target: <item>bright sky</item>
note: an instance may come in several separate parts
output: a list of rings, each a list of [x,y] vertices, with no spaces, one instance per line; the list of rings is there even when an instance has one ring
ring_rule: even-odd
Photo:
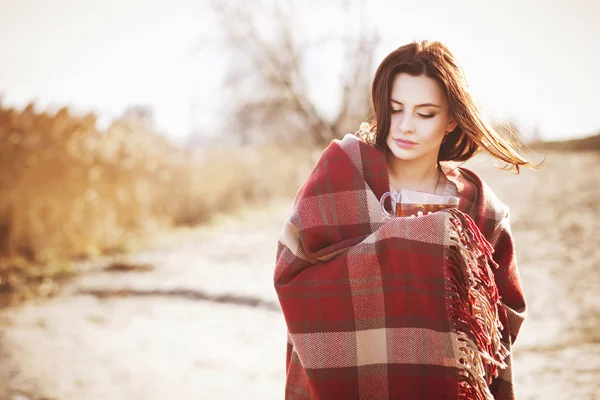
[[[0,0],[0,93],[4,93],[4,103],[20,107],[35,99],[40,108],[55,108],[68,104],[83,112],[95,111],[106,119],[119,115],[127,105],[147,104],[154,107],[160,129],[177,138],[184,137],[192,127],[207,130],[218,124],[219,87],[224,61],[222,54],[210,39],[216,27],[200,0]],[[493,1],[475,0],[391,2],[383,0],[364,1],[365,9],[351,21],[344,19],[337,6],[323,6],[324,1],[306,0],[296,14],[304,18],[303,34],[318,36],[327,32],[348,30],[362,22],[371,27],[378,26],[383,39],[376,58],[377,63],[391,50],[413,39],[439,40],[449,46],[465,69],[476,97],[491,117],[515,119],[528,133],[537,125],[544,139],[580,136],[600,132],[600,44],[600,0],[513,0]],[[336,72],[343,59],[330,49],[322,48],[321,56],[312,57],[308,69],[317,104],[324,109],[333,109],[338,98]],[[191,57],[201,37],[205,39],[201,52]]]

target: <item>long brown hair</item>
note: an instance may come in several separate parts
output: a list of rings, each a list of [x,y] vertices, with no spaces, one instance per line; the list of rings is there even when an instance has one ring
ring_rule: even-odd
[[[424,75],[436,80],[445,94],[448,100],[450,114],[458,124],[456,128],[446,136],[440,148],[438,161],[466,161],[482,150],[494,157],[507,163],[507,167],[515,168],[518,174],[520,167],[537,168],[520,153],[520,147],[516,138],[496,130],[485,118],[469,92],[465,75],[448,48],[439,42],[417,41],[398,48],[387,56],[380,64],[375,74],[372,86],[372,100],[375,119],[371,124],[363,124],[360,130],[364,133],[366,129],[377,147],[384,151],[389,151],[386,142],[391,123],[390,98],[393,79],[399,73],[407,73],[414,76]]]

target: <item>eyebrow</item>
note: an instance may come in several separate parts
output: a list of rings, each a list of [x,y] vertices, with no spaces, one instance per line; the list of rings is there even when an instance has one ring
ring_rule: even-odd
[[[440,108],[442,107],[438,105],[433,103],[422,103],[424,104],[419,104],[414,107],[435,107]],[[391,98],[391,102],[402,105],[404,104],[396,100],[392,99]]]

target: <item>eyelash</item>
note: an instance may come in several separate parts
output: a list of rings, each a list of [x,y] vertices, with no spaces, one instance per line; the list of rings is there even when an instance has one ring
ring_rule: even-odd
[[[433,118],[435,115],[436,114],[431,114],[427,115],[423,114],[420,114],[416,113],[421,117],[427,119]],[[402,110],[392,110],[391,113],[393,114],[404,111]]]

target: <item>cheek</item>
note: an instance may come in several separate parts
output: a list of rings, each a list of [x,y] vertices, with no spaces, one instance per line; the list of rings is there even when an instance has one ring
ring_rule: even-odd
[[[400,114],[391,114],[391,125],[394,126],[395,126],[400,123],[402,119]]]
[[[434,118],[433,119],[425,120],[423,122],[423,131],[427,132],[427,136],[433,139],[437,140],[437,138],[442,138],[445,132],[445,126],[443,122],[438,119]]]
[[[436,147],[440,145],[444,137],[445,131],[445,127],[437,121],[428,121],[423,127],[423,134],[422,138],[428,143],[428,147]]]
[[[392,114],[390,120],[390,125],[388,133],[391,134],[397,131],[402,121],[402,117],[396,114]],[[388,138],[389,140],[389,135]]]

